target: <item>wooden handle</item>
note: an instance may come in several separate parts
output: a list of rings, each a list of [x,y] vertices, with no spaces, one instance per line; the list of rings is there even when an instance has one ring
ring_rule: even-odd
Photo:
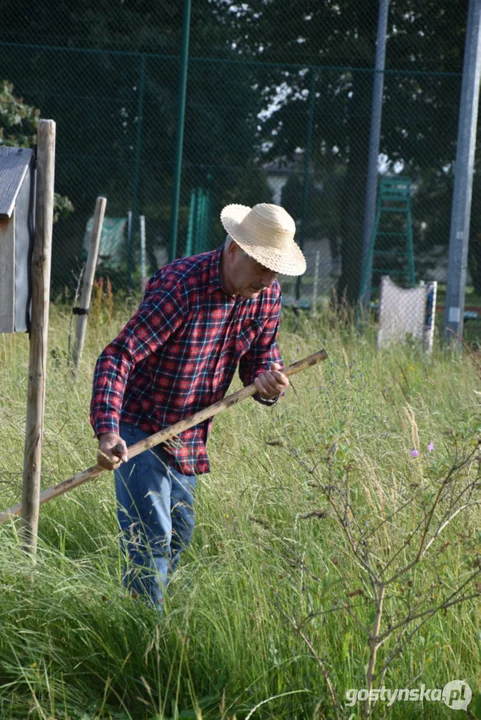
[[[252,383],[242,389],[182,420],[132,445],[128,449],[129,460],[142,452],[168,440],[186,430],[218,414],[222,411],[257,393],[256,385]],[[47,502],[58,496],[63,494],[102,474],[106,469],[97,464],[54,486],[43,491],[40,495],[40,504]],[[283,369],[284,374],[289,377],[295,374],[315,365],[328,357],[326,350],[321,350],[299,361],[288,366]],[[0,525],[4,523],[21,512],[21,503],[0,513]],[[115,455],[119,448],[123,449],[119,442],[113,451]]]
[[[149,449],[178,435],[182,432],[198,424],[215,416],[224,410],[229,408],[245,399],[254,395],[257,391],[257,386],[253,383],[244,388],[201,410],[191,416],[172,425],[132,445],[128,449],[129,460],[145,450]],[[284,368],[283,373],[289,377],[310,367],[327,358],[327,352],[322,350]]]
[[[117,443],[113,449],[112,447],[112,454],[116,456],[117,457],[121,457],[124,451],[124,447],[121,443]]]
[[[328,358],[328,354],[325,350],[321,350],[299,361],[288,366],[283,369],[283,373],[289,377],[314,365]]]

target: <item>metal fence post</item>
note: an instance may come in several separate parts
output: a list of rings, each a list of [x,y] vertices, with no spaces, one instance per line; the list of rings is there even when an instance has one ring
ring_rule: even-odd
[[[468,9],[460,109],[459,115],[458,134],[450,234],[449,257],[444,326],[444,340],[448,344],[452,338],[452,332],[459,336],[463,333],[464,310],[472,189],[478,110],[481,63],[481,0],[470,0]]]
[[[146,235],[145,216],[141,214],[140,219],[140,256],[141,278],[141,285],[140,289],[143,294],[147,280],[146,244]]]
[[[130,295],[132,290],[132,268],[131,264],[132,258],[132,243],[133,221],[133,213],[129,209],[127,216],[127,294]]]
[[[174,180],[172,202],[170,235],[169,250],[169,261],[175,260],[177,249],[177,237],[180,195],[183,143],[185,117],[186,95],[188,63],[191,6],[191,0],[184,0],[182,36],[182,45],[180,65],[179,102],[178,106],[176,147]]]
[[[364,225],[362,256],[362,277],[367,277],[365,287],[361,289],[362,295],[360,300],[364,308],[368,308],[371,297],[371,281],[372,269],[367,267],[369,259],[369,250],[373,231],[376,208],[377,180],[378,176],[378,161],[380,146],[385,62],[388,13],[389,0],[380,0],[379,8],[376,50],[375,73],[373,87],[373,95],[371,119],[367,180]]]
[[[307,221],[309,200],[310,180],[310,164],[312,149],[312,141],[314,121],[315,96],[317,77],[316,71],[313,67],[311,71],[311,84],[309,92],[309,100],[307,138],[307,143],[305,152],[302,206],[301,224],[300,233],[300,240],[299,244],[302,251],[304,249]],[[296,291],[295,296],[298,301],[301,293],[301,275],[296,279]]]
[[[141,159],[143,113],[145,84],[146,62],[146,56],[142,54],[140,58],[138,93],[136,138],[133,181],[132,182],[132,214],[128,248],[128,286],[129,292],[132,288],[132,273],[134,261],[133,256],[132,230],[138,226],[139,201],[138,200]]]
[[[193,238],[195,230],[196,201],[197,199],[197,190],[195,187],[191,192],[189,211],[188,226],[187,232],[186,247],[186,256],[191,256],[193,253]]]
[[[196,218],[195,227],[194,254],[202,253],[202,232],[203,224],[204,202],[204,195],[202,187],[198,187],[197,192]]]

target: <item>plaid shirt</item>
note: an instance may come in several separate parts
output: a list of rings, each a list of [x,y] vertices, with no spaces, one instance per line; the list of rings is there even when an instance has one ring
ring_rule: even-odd
[[[223,398],[229,387],[238,364],[240,377],[244,385],[252,383],[255,377],[269,369],[272,362],[282,362],[277,343],[280,313],[281,292],[277,280],[254,299],[228,296],[221,288],[219,270],[222,248],[192,257],[180,259],[160,269],[148,283],[144,298],[137,312],[99,357],[95,369],[91,407],[91,422],[96,435],[108,432],[118,433],[120,421],[134,424],[151,434],[179,421]],[[202,474],[210,470],[205,446],[212,423],[211,419],[179,434],[179,442],[164,448],[172,455],[172,463],[182,474]]]

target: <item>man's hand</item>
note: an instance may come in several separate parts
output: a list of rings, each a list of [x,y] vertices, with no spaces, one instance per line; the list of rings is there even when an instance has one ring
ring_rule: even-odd
[[[270,400],[276,398],[286,390],[289,385],[289,379],[282,371],[282,366],[277,363],[272,363],[270,370],[256,377],[254,381],[260,398],[266,400]]]
[[[106,433],[99,435],[99,446],[97,456],[97,463],[102,467],[109,470],[117,468],[121,462],[125,462],[128,461],[128,456],[127,447],[125,443],[119,435],[115,433]],[[123,447],[123,451],[119,453],[116,448],[117,444]]]

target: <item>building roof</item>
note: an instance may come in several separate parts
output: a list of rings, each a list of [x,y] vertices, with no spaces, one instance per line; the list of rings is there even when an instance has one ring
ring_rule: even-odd
[[[25,177],[30,163],[34,155],[33,150],[24,148],[10,147],[0,146],[0,216],[11,217],[13,212],[18,193]]]

